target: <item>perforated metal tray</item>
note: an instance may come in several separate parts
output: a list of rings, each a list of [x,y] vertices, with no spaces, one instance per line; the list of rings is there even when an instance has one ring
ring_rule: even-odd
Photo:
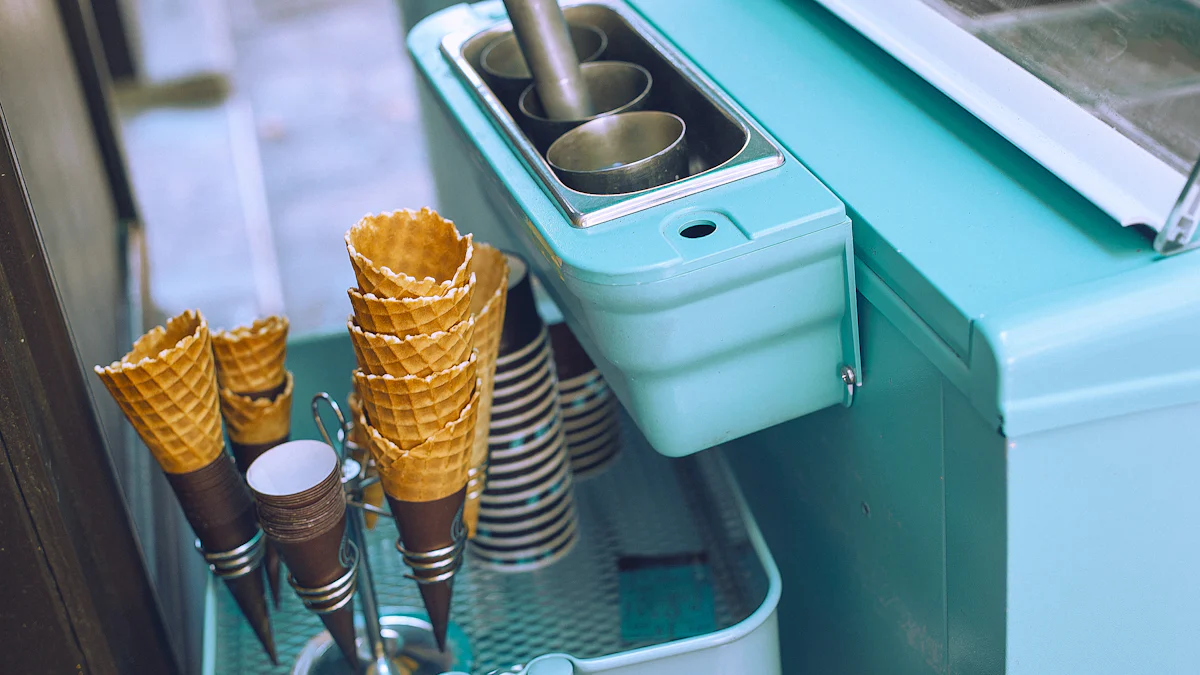
[[[647,598],[630,597],[630,585],[622,583],[621,560],[686,558],[705,560],[705,589],[711,589],[711,616],[701,617],[700,625],[711,621],[708,635],[733,627],[778,599],[778,579],[739,497],[719,449],[673,461],[652,451],[626,418],[622,430],[627,443],[610,471],[575,486],[582,539],[572,552],[549,568],[529,573],[499,573],[468,562],[456,581],[452,619],[469,637],[473,658],[469,671],[480,674],[512,667],[547,653],[565,653],[580,659],[593,659],[682,639],[696,640],[697,648],[711,646],[702,636],[672,635],[631,626],[636,607]],[[286,585],[283,608],[272,616],[281,665],[272,667],[224,588],[212,586],[204,669],[205,674],[287,673],[306,642],[323,629],[318,619],[304,610]],[[422,606],[416,586],[402,576],[406,570],[393,546],[397,535],[391,522],[383,518],[368,539],[381,605]]]

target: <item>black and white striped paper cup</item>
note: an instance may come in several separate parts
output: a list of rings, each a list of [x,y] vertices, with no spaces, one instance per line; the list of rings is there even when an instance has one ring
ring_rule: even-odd
[[[567,554],[578,539],[572,477],[563,415],[558,403],[559,388],[549,333],[534,309],[532,293],[525,267],[510,257],[511,277],[506,317],[496,369],[489,434],[489,474],[480,502],[480,517],[470,548],[475,562],[499,570],[518,572],[542,568]]]
[[[603,473],[617,458],[621,444],[617,404],[606,382],[565,324],[559,324],[550,328],[558,381],[559,402],[572,469],[576,480],[583,480]]]

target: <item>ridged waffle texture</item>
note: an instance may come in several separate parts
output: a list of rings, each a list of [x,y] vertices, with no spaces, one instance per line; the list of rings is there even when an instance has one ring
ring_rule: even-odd
[[[347,325],[359,367],[368,374],[401,376],[410,375],[423,377],[453,367],[469,358],[474,340],[476,322],[473,317],[468,316],[465,320],[453,326],[447,331],[441,331],[431,334],[419,334],[403,337],[366,331],[351,319]]]
[[[282,382],[285,376],[286,345],[289,323],[284,316],[273,316],[254,321],[250,326],[241,326],[232,330],[215,332],[212,338],[218,381],[221,387],[240,394],[254,393],[271,390]]]
[[[135,341],[130,352],[109,366],[94,368],[106,387],[166,473],[187,473],[205,467],[221,454],[224,449],[211,337],[207,323],[198,311],[190,310],[168,320],[165,326],[156,327]]]
[[[378,333],[384,333],[402,337],[418,334],[430,334],[447,330],[469,316],[471,301],[475,286],[475,275],[471,274],[464,285],[455,287],[438,296],[407,298],[389,298],[370,293],[365,294],[354,288],[349,289],[348,293],[356,322],[365,330]]]
[[[287,437],[290,431],[290,417],[294,380],[291,372],[285,372],[286,384],[284,390],[273,399],[260,398],[256,399],[239,394],[227,387],[223,387],[220,391],[221,410],[226,423],[226,429],[232,441],[247,445],[254,445],[272,442]]]
[[[379,431],[367,424],[370,447],[377,464],[385,491],[394,498],[403,501],[421,502],[443,498],[463,488],[467,481],[468,462],[472,444],[478,409],[479,390],[477,386],[474,395],[457,419],[448,424],[423,443],[406,451],[382,436]]]
[[[372,375],[357,371],[354,376],[366,416],[372,426],[386,438],[406,450],[419,445],[457,418],[474,393],[477,377],[477,355],[472,353],[468,359],[448,369],[423,377],[411,376]]]
[[[470,461],[472,475],[464,509],[464,519],[469,535],[473,537],[479,514],[479,501],[486,479],[488,451],[488,432],[496,363],[506,304],[509,270],[506,257],[497,249],[486,244],[475,244],[476,289],[471,304],[472,317],[475,321],[475,349],[479,356],[477,371],[481,383],[480,406]]]
[[[460,235],[452,222],[443,218],[429,208],[424,208],[419,211],[403,210],[367,216],[351,227],[345,236],[346,245],[361,291],[383,297],[399,298],[443,295],[452,288],[463,286],[471,271],[473,252],[471,235]]]

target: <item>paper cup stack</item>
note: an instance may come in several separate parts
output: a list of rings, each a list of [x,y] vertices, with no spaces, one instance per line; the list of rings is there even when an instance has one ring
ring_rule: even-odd
[[[247,471],[246,478],[256,500],[259,520],[264,531],[286,562],[293,587],[310,610],[318,614],[354,673],[359,671],[354,621],[353,596],[356,585],[356,557],[346,536],[346,502],[342,484],[342,466],[333,448],[319,441],[301,440],[275,446],[257,457]]]
[[[411,555],[451,548],[462,525],[462,517],[481,395],[480,358],[475,348],[480,326],[471,311],[477,283],[474,258],[476,250],[470,235],[460,236],[453,224],[427,208],[417,212],[406,210],[363,218],[344,237],[359,287],[348,290],[353,313],[348,325],[359,368],[354,374],[354,386],[364,412],[359,421],[400,533],[400,547]],[[414,570],[438,643],[443,646],[449,617],[452,579],[428,581],[446,570]]]
[[[211,336],[207,322],[198,311],[187,311],[137,339],[128,354],[108,366],[95,368],[97,374],[160,465],[204,551],[211,555],[252,546],[251,541],[262,536],[257,523],[253,500],[232,459],[225,453]],[[255,566],[248,572],[223,579],[273,662],[276,657],[261,568]]]
[[[566,324],[557,324],[549,328],[558,378],[559,402],[573,475],[577,482],[603,473],[617,458],[620,447],[619,424],[616,402],[606,382]]]
[[[508,256],[511,274],[496,369],[488,438],[490,457],[486,486],[482,496],[478,528],[470,546],[476,560],[498,570],[516,572],[543,568],[569,553],[578,539],[570,468],[559,407],[554,358],[545,324],[538,315],[526,264],[516,256]]]

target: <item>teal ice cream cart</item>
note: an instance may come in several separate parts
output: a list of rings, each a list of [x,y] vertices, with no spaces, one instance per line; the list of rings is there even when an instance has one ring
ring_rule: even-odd
[[[748,1],[601,0],[564,4],[567,22],[594,24],[609,33],[607,59],[634,61],[647,68],[662,91],[655,105],[687,120],[693,152],[691,176],[635,195],[584,195],[565,187],[524,132],[518,112],[491,92],[479,55],[509,25],[500,1],[455,6],[433,14],[411,30],[407,43],[423,79],[423,108],[442,211],[482,239],[525,255],[557,309],[596,362],[650,446],[668,457],[723,452],[779,570],[778,636],[724,659],[710,642],[684,646],[639,671],[631,654],[590,652],[532,662],[529,673],[1191,673],[1200,661],[1200,541],[1195,524],[1200,517],[1200,255],[1170,254],[1152,230],[1186,226],[1187,192],[1174,222],[1129,228],[1108,199],[1009,129],[950,96],[955,87],[921,75],[921,55],[854,22],[888,3]],[[1171,211],[1186,168],[1155,209]],[[778,649],[780,663],[755,652]],[[711,657],[687,662],[689,648]]]

